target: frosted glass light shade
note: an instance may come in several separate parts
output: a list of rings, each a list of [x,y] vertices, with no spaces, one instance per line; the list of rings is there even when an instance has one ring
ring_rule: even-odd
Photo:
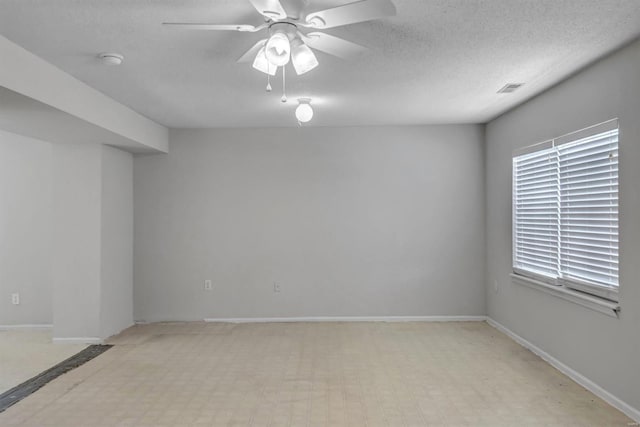
[[[291,54],[292,63],[297,74],[300,75],[307,73],[319,65],[317,58],[309,47],[300,40],[295,40],[292,47]]]
[[[300,103],[296,109],[295,114],[298,121],[302,123],[306,123],[310,121],[313,117],[314,111],[309,103]]]
[[[269,39],[266,44],[265,49],[266,58],[272,65],[279,66],[284,66],[289,62],[290,58],[291,46],[288,37],[282,33],[274,33]]]
[[[253,63],[253,68],[266,74],[273,76],[276,75],[277,67],[269,63],[266,57],[265,53],[265,49],[263,46],[257,54]]]

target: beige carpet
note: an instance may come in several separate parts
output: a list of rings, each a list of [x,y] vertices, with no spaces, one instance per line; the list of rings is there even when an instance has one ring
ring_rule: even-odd
[[[625,426],[632,421],[484,322],[466,323],[333,323],[213,324],[198,323],[142,325],[131,328],[111,340],[115,347],[83,366],[55,380],[36,393],[0,414],[0,425],[50,426],[385,426],[465,425],[508,426],[533,425]]]

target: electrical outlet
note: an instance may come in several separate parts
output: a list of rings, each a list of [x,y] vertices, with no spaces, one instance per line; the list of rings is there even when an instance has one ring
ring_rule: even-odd
[[[278,293],[281,292],[281,286],[278,282],[274,282],[273,285],[273,291],[274,293]]]
[[[12,300],[12,304],[15,305],[19,305],[20,303],[20,297],[19,293],[13,293],[11,296]]]
[[[210,280],[205,280],[204,283],[204,289],[209,291],[212,290],[212,281]]]

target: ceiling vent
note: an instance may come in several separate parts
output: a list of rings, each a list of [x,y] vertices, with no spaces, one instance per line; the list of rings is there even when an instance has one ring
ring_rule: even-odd
[[[520,88],[523,84],[524,83],[508,83],[497,92],[498,93],[511,93],[515,91]]]

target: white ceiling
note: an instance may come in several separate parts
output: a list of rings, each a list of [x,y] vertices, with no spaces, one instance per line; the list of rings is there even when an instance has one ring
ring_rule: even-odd
[[[159,25],[164,21],[261,24],[261,18],[247,0],[1,0],[0,5],[0,33],[20,45],[122,103],[160,123],[172,127],[236,127],[297,126],[293,115],[295,97],[312,97],[316,112],[312,125],[388,125],[486,122],[547,88],[595,60],[640,35],[640,0],[394,0],[399,14],[395,17],[325,31],[372,48],[373,54],[349,63],[318,52],[320,67],[300,78],[288,69],[289,104],[280,104],[280,83],[274,83],[274,93],[265,93],[266,76],[252,69],[250,64],[237,64],[235,60],[265,34],[173,30]],[[124,54],[126,63],[119,67],[101,66],[95,55],[106,50]],[[311,0],[309,8],[316,10],[351,2],[347,0]],[[507,82],[525,82],[524,87],[511,95],[495,93]]]

